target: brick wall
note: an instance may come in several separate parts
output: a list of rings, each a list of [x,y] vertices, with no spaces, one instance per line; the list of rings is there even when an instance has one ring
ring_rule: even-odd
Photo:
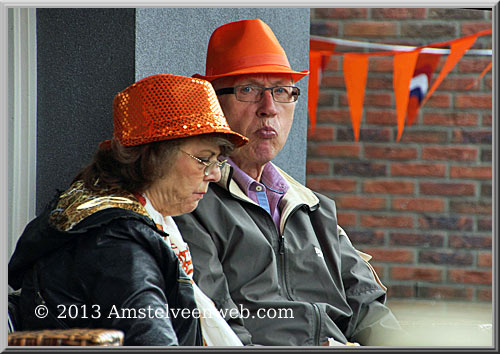
[[[491,301],[492,261],[492,79],[491,70],[479,84],[469,90],[465,89],[492,59],[484,56],[464,56],[422,109],[411,127],[405,127],[401,141],[396,143],[396,120],[392,81],[392,57],[371,57],[359,143],[354,142],[342,72],[342,56],[333,55],[323,75],[319,98],[316,133],[308,138],[307,186],[331,197],[337,202],[339,223],[347,232],[357,248],[373,256],[372,264],[387,287],[389,298],[417,298],[480,301]],[[393,44],[422,45],[451,40],[489,28],[491,24],[491,11],[436,8],[311,8],[311,35]],[[491,36],[479,37],[473,48],[491,48]],[[338,46],[336,50],[354,52],[362,49]],[[434,77],[438,74],[444,61],[443,56]]]

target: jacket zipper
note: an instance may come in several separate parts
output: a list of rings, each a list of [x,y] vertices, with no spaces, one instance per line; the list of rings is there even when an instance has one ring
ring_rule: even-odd
[[[314,343],[314,345],[318,346],[322,344],[319,343],[320,338],[321,324],[321,313],[317,304],[313,303],[311,303],[314,310],[315,316],[314,315],[315,323]]]
[[[283,234],[280,235],[278,231],[277,232],[279,238],[278,241],[279,245],[278,249],[280,257],[281,267],[280,265],[281,272],[280,276],[282,281],[284,291],[288,300],[294,301],[290,293],[289,288],[287,282],[285,268],[286,260],[285,247],[285,243],[284,230],[285,232],[287,222],[289,219],[302,205],[298,205],[288,214],[287,218],[284,223],[283,230]]]

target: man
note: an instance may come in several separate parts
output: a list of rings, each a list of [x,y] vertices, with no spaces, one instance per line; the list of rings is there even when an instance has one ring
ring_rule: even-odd
[[[230,127],[251,140],[232,155],[219,183],[212,185],[194,213],[177,217],[176,222],[192,253],[197,283],[223,313],[231,326],[244,344],[275,345],[318,345],[358,343],[362,345],[379,345],[400,331],[399,324],[385,304],[386,293],[372,269],[352,246],[346,234],[337,224],[335,205],[333,201],[306,188],[270,162],[284,146],[293,121],[295,103],[301,93],[293,84],[309,73],[291,69],[284,51],[270,28],[259,19],[228,23],[216,29],[209,42],[205,75],[193,75],[212,82]]]

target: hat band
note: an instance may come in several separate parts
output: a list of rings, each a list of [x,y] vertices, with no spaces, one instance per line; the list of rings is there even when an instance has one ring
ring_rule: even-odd
[[[247,68],[255,66],[268,65],[275,65],[284,66],[290,69],[290,65],[286,56],[277,54],[262,54],[260,55],[246,56],[232,62],[227,63],[226,61],[224,64],[223,73],[225,73]],[[208,76],[216,75],[221,74],[215,72],[212,66],[206,74]]]

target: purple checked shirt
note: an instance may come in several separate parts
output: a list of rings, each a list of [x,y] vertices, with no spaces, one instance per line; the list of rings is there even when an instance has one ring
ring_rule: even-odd
[[[288,184],[271,163],[267,163],[263,170],[260,183],[249,176],[242,170],[229,158],[227,158],[227,162],[233,167],[233,173],[232,177],[242,190],[248,197],[270,213],[279,233],[280,233],[280,224],[281,212],[278,206],[281,199],[289,188]]]

